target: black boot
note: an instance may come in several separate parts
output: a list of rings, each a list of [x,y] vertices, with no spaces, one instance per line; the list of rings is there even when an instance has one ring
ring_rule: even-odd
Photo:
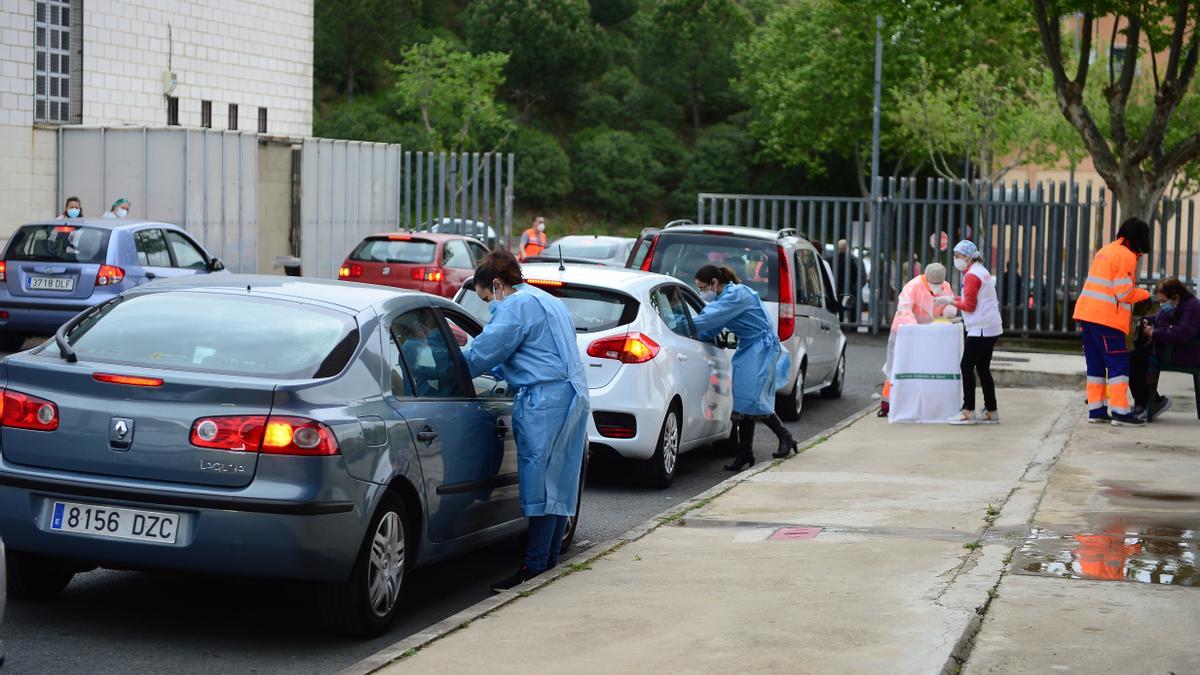
[[[778,438],[778,447],[776,451],[772,456],[775,458],[786,458],[793,453],[798,454],[798,444],[777,416],[773,414],[764,418],[765,423]]]
[[[536,572],[523,565],[513,575],[503,580],[495,582],[491,587],[492,593],[500,593],[511,589],[524,583],[540,574],[540,572]]]
[[[753,452],[753,442],[755,419],[751,417],[744,417],[737,425],[738,444],[739,452],[732,462],[724,467],[727,470],[736,472],[753,465],[756,461]]]

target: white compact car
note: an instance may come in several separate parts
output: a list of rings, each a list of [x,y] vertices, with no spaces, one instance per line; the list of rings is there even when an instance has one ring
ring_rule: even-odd
[[[704,306],[695,290],[671,277],[627,269],[584,265],[536,263],[522,266],[527,281],[561,299],[573,317],[588,380],[592,413],[588,436],[593,447],[609,448],[624,457],[642,460],[648,482],[665,488],[674,477],[678,453],[730,437],[732,400],[731,364],[726,351],[713,343],[698,340],[691,318]],[[473,281],[468,281],[454,299],[484,324],[490,319],[490,312],[474,291]]]
[[[745,227],[705,225],[676,221],[660,229],[644,229],[627,263],[628,267],[666,274],[686,284],[693,284],[696,271],[705,264],[731,267],[742,282],[759,294],[774,324],[783,347],[791,357],[788,375],[776,393],[776,411],[783,420],[794,421],[800,417],[805,395],[819,393],[826,398],[838,398],[842,394],[845,377],[845,339],[838,316],[843,309],[853,310],[854,296],[837,297],[829,266],[814,246],[791,228],[777,231]]]

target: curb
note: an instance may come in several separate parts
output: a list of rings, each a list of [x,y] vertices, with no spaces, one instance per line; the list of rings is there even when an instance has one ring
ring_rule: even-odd
[[[575,572],[574,568],[605,556],[646,536],[658,528],[677,522],[688,512],[707,505],[711,500],[753,477],[774,467],[785,459],[766,461],[737,474],[635,526],[623,534],[580,552],[559,564],[556,568],[516,588],[484,599],[465,609],[399,641],[339,671],[337,675],[368,675],[410,656],[432,643],[507,605]],[[797,457],[853,424],[877,408],[878,403],[872,403],[800,443]]]
[[[1029,371],[1006,367],[997,367],[994,361],[992,371],[996,387],[1017,388],[1065,389],[1075,390],[1083,389],[1086,382],[1086,375],[1081,373],[1052,373]]]

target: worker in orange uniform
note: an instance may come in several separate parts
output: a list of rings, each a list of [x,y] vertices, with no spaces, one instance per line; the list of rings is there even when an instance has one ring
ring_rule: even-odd
[[[547,245],[547,237],[545,233],[546,226],[543,216],[538,216],[533,219],[532,226],[524,232],[521,237],[518,251],[519,259],[523,261],[527,258],[540,255]]]
[[[1137,260],[1150,249],[1150,230],[1146,222],[1132,217],[1122,224],[1116,240],[1100,249],[1093,259],[1085,282],[1075,305],[1073,317],[1081,326],[1087,373],[1087,398],[1090,423],[1110,422],[1117,426],[1140,426],[1145,421],[1132,414],[1129,389],[1130,362],[1126,339],[1132,325],[1132,305],[1150,298],[1150,292],[1135,286]]]

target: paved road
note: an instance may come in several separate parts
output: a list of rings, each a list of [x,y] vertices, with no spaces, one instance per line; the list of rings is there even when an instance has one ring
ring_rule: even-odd
[[[373,641],[357,642],[327,634],[314,620],[305,585],[231,578],[102,570],[78,576],[58,600],[48,603],[11,602],[1,630],[9,653],[5,672],[22,673],[88,674],[148,672],[193,673],[328,673],[349,665],[484,598],[490,581],[509,575],[522,555],[519,541],[511,541],[412,573],[407,590],[407,609],[387,635]],[[667,490],[646,490],[628,476],[633,472],[628,464],[610,463],[593,467],[585,494],[577,543],[584,546],[604,541],[723,480],[730,474],[721,468],[728,459],[701,448],[681,457],[674,484]],[[878,370],[884,353],[882,341],[852,335],[848,356],[848,378],[844,397],[836,402],[809,397],[801,421],[789,426],[797,439],[806,439],[867,405],[881,378]],[[776,445],[768,430],[759,428],[755,450],[760,459],[769,455]]]

